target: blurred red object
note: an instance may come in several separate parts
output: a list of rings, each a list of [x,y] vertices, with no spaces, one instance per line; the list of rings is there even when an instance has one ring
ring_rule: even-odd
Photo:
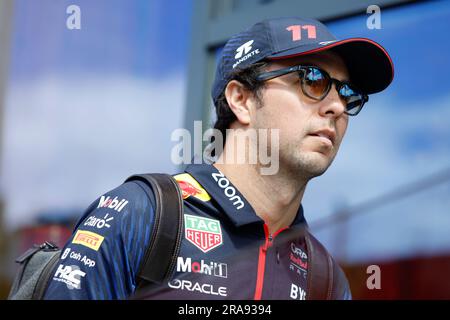
[[[58,224],[49,224],[43,225],[29,227],[25,227],[17,231],[18,247],[18,252],[24,252],[35,244],[39,245],[47,241],[51,242],[55,244],[59,247],[63,247],[70,237],[73,229],[67,226]]]
[[[353,299],[358,300],[373,300],[377,299],[386,300],[405,300],[450,299],[450,255],[438,255],[427,257],[417,257],[380,263],[374,262],[362,265],[354,265],[342,266],[349,280],[352,293]],[[380,267],[381,275],[381,289],[368,289],[366,281],[372,275],[367,273],[367,267],[370,265],[376,265]]]

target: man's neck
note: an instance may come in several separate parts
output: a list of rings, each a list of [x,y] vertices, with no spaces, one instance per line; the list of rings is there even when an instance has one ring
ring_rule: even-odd
[[[253,208],[256,214],[265,222],[269,229],[271,235],[280,229],[288,227],[292,224],[298,211],[305,189],[307,181],[300,181],[294,178],[292,174],[282,172],[280,169],[276,175],[261,175],[258,166],[245,164],[238,164],[214,163],[213,165],[219,170],[236,186]]]

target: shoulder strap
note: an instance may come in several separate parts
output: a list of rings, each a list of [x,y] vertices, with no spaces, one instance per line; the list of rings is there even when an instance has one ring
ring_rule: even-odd
[[[348,281],[341,267],[334,261],[332,257],[321,243],[306,229],[305,238],[308,254],[307,299],[310,300],[321,300],[344,299],[347,292],[350,292]]]
[[[149,284],[160,284],[169,280],[173,272],[175,266],[181,243],[181,239],[183,227],[183,206],[181,192],[176,181],[171,175],[154,173],[156,174],[144,174],[134,175],[128,178],[125,182],[136,180],[146,183],[153,191],[156,203],[155,212],[155,219],[151,238],[142,263],[136,279],[139,288]]]
[[[319,241],[307,230],[305,233],[305,239],[308,255],[307,292],[307,300],[329,300],[332,298],[333,282],[333,260],[327,251]]]

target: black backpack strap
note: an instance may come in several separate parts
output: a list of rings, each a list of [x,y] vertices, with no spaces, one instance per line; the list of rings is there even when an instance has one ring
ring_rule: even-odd
[[[329,300],[332,298],[333,286],[333,269],[334,271],[333,260],[327,251],[319,241],[307,231],[305,234],[305,241],[308,254],[307,292],[307,300]]]
[[[183,205],[181,192],[175,179],[169,174],[155,174],[144,174],[134,175],[128,178],[125,182],[132,181],[141,181],[147,184],[153,191],[156,205],[155,210],[155,220],[149,245],[146,250],[145,255],[136,279],[139,289],[150,284],[160,284],[169,280],[173,272],[177,259],[181,243],[183,224]]]
[[[308,255],[307,300],[320,300],[343,299],[344,294],[349,288],[348,282],[344,272],[338,264],[334,260],[322,244],[307,230],[305,234],[305,239]]]

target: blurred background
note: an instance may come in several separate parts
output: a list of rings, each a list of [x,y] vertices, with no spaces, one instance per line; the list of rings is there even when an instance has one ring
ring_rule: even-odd
[[[341,264],[349,279],[354,299],[450,299],[450,80],[450,67],[448,33],[450,29],[450,1],[372,1],[234,0],[132,0],[38,0],[0,0],[0,298],[6,298],[15,270],[14,259],[34,243],[50,240],[62,246],[71,233],[75,223],[90,203],[103,193],[114,188],[133,173],[152,172],[176,173],[183,169],[171,162],[171,150],[178,142],[171,141],[171,133],[178,128],[193,130],[195,120],[203,120],[203,132],[214,120],[210,91],[218,52],[229,37],[263,18],[296,15],[321,19],[337,37],[366,37],[381,43],[391,55],[395,66],[395,76],[392,85],[381,94],[372,95],[369,102],[358,116],[351,119],[341,150],[330,169],[321,177],[310,182],[303,201],[306,217],[316,235]],[[369,265],[379,265],[381,272],[381,289],[369,289],[366,284]],[[366,12],[370,4],[379,6],[378,25],[373,29],[373,11]]]

